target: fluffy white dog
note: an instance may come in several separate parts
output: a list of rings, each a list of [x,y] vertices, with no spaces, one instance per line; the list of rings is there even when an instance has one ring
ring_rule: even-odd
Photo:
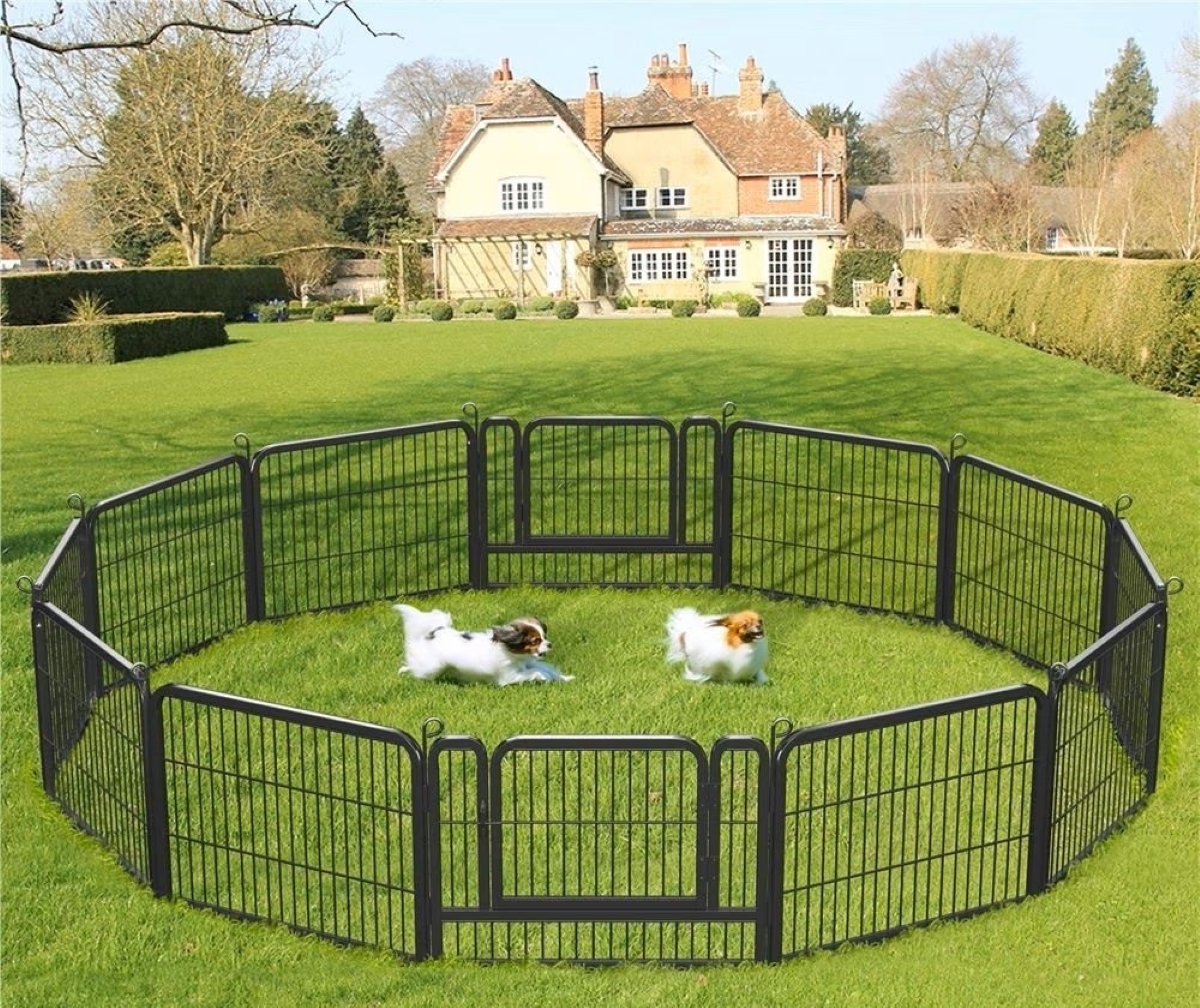
[[[768,650],[763,622],[758,613],[749,610],[723,615],[703,615],[691,607],[673,610],[666,623],[668,663],[684,662],[684,678],[694,681],[766,683],[765,666]]]
[[[558,669],[541,659],[551,648],[543,621],[535,617],[524,617],[482,631],[461,631],[454,628],[451,615],[443,610],[423,611],[408,604],[398,604],[393,607],[402,617],[405,640],[405,660],[399,671],[423,680],[445,678],[464,683],[487,683],[501,686],[524,682],[569,681],[574,677],[563,675]]]

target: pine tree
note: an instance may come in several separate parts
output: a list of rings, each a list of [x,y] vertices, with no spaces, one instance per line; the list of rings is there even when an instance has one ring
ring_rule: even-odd
[[[1143,51],[1131,37],[1126,43],[1116,64],[1109,69],[1106,86],[1094,97],[1089,109],[1089,117],[1081,140],[1093,158],[1116,160],[1134,135],[1153,126],[1158,91],[1152,82]]]
[[[367,118],[359,105],[351,114],[338,140],[336,155],[336,174],[339,187],[353,186],[374,175],[384,167],[383,147],[375,127]]]
[[[1071,115],[1064,105],[1057,100],[1052,100],[1038,122],[1036,139],[1030,151],[1029,166],[1034,184],[1060,186],[1066,183],[1068,171],[1078,137],[1078,130]]]

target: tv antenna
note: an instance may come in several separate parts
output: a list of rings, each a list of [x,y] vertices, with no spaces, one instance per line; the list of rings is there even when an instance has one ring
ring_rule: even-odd
[[[716,89],[716,78],[718,74],[726,72],[721,56],[712,49],[707,50],[710,57],[709,69],[711,70],[712,74],[711,90],[715,95]]]

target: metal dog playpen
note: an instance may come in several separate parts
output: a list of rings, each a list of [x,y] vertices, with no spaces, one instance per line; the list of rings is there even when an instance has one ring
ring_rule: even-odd
[[[714,962],[773,961],[981,911],[1043,891],[1131,815],[1155,788],[1169,593],[1122,512],[980,459],[919,444],[737,419],[723,417],[546,417],[527,422],[478,416],[272,445],[253,454],[242,436],[236,453],[79,510],[30,590],[43,787],[64,812],[158,895],[416,959]],[[251,622],[441,590],[517,586],[696,586],[834,603],[946,625],[1046,671],[1045,689],[1023,684],[815,727],[776,723],[769,739],[726,735],[709,748],[683,736],[518,736],[491,748],[429,720],[414,733],[171,683],[150,689],[149,671]]]

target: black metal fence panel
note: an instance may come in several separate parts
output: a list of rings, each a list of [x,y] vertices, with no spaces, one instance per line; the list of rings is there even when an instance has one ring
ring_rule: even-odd
[[[145,766],[144,716],[148,695],[142,672],[50,603],[35,603],[33,620],[40,642],[35,655],[43,781],[47,791],[81,829],[99,839],[132,875],[149,885],[151,874]]]
[[[1130,815],[1155,787],[1161,698],[1163,609],[1150,603],[1064,667],[1055,678],[1053,690],[1057,719],[1054,793],[1049,870],[1051,880],[1056,880]]]
[[[427,955],[422,755],[412,738],[399,731],[170,684],[153,695],[159,711],[164,821],[163,849],[169,851],[169,891],[193,904],[243,918],[273,921],[339,942],[383,948],[415,959]]]
[[[528,958],[598,962],[639,960],[685,962],[738,961],[765,957],[766,906],[761,888],[767,875],[767,753],[761,741],[731,738],[719,741],[711,758],[690,738],[639,736],[518,737],[499,744],[490,755],[476,739],[452,736],[435,741],[429,760],[431,791],[439,801],[431,823],[431,867],[434,880],[433,953],[489,960]]]
[[[929,446],[742,420],[728,427],[726,450],[728,530],[730,539],[728,580],[731,584],[785,595],[933,619],[938,616],[940,516],[946,467],[944,456]]]
[[[678,431],[665,419],[650,417],[547,417],[521,427],[511,418],[488,418],[481,429],[486,507],[483,576],[488,587],[527,582],[555,586],[598,584],[628,587],[713,584],[716,547],[714,540],[717,428],[715,421],[690,417]]]
[[[852,941],[877,939],[911,926],[973,913],[1018,898],[1027,892],[1030,851],[1035,843],[1033,813],[1038,708],[1045,696],[1034,687],[1017,686],[890,713],[800,730],[786,737],[776,751],[776,843],[778,850],[776,952],[784,958]]]
[[[248,506],[245,458],[231,455],[101,502],[91,507],[86,518],[94,545],[99,634],[116,650],[150,666],[197,648],[244,624],[247,618],[246,520]]]
[[[470,586],[473,582],[471,565],[474,494],[472,467],[474,432],[464,422],[448,421],[273,445],[257,452],[251,465],[259,504],[257,539],[262,571],[261,612],[268,618],[347,606],[378,599]]]
[[[1026,660],[1045,668],[1080,652],[1101,635],[1107,538],[1111,514],[1105,506],[972,456],[958,456],[951,466],[951,494],[953,521],[947,622],[977,638],[1001,645]]]

